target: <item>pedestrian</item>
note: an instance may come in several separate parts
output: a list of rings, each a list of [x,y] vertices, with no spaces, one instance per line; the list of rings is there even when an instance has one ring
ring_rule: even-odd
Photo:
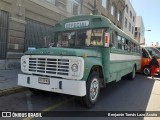
[[[151,76],[153,80],[154,79],[154,75],[156,71],[156,68],[160,67],[159,66],[159,64],[155,56],[153,56],[149,63],[150,68],[151,72]]]

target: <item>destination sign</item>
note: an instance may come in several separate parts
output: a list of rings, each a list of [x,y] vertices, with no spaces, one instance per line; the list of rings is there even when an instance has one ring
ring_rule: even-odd
[[[89,26],[89,21],[85,20],[87,21],[83,21],[71,22],[65,24],[65,28],[78,28],[85,27]]]

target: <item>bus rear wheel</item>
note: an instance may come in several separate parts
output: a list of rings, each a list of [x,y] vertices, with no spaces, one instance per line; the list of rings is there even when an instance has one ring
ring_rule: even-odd
[[[149,66],[145,66],[143,70],[143,74],[147,76],[151,75],[150,74],[150,70]]]
[[[81,103],[88,108],[90,108],[94,106],[98,99],[100,91],[100,81],[97,73],[96,72],[92,72],[90,75],[86,85],[86,96],[82,97],[81,99]]]

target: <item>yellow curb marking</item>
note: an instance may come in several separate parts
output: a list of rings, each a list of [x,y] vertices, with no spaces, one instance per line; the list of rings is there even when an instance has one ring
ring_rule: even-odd
[[[42,114],[48,112],[46,111],[50,111],[54,109],[63,105],[64,105],[74,99],[72,98],[70,99],[68,99],[62,102],[56,104],[47,108],[42,110],[41,112]],[[35,117],[26,117],[28,118],[24,118],[23,120],[31,120]]]

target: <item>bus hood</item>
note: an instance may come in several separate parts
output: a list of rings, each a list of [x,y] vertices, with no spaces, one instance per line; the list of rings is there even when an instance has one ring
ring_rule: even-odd
[[[93,57],[91,56],[96,57],[101,57],[100,51],[94,48],[78,48],[80,49],[76,48],[58,48],[53,47],[49,48],[43,48],[29,51],[25,52],[25,55],[49,55],[64,56],[79,56],[79,57],[84,55],[85,54],[88,56]]]

